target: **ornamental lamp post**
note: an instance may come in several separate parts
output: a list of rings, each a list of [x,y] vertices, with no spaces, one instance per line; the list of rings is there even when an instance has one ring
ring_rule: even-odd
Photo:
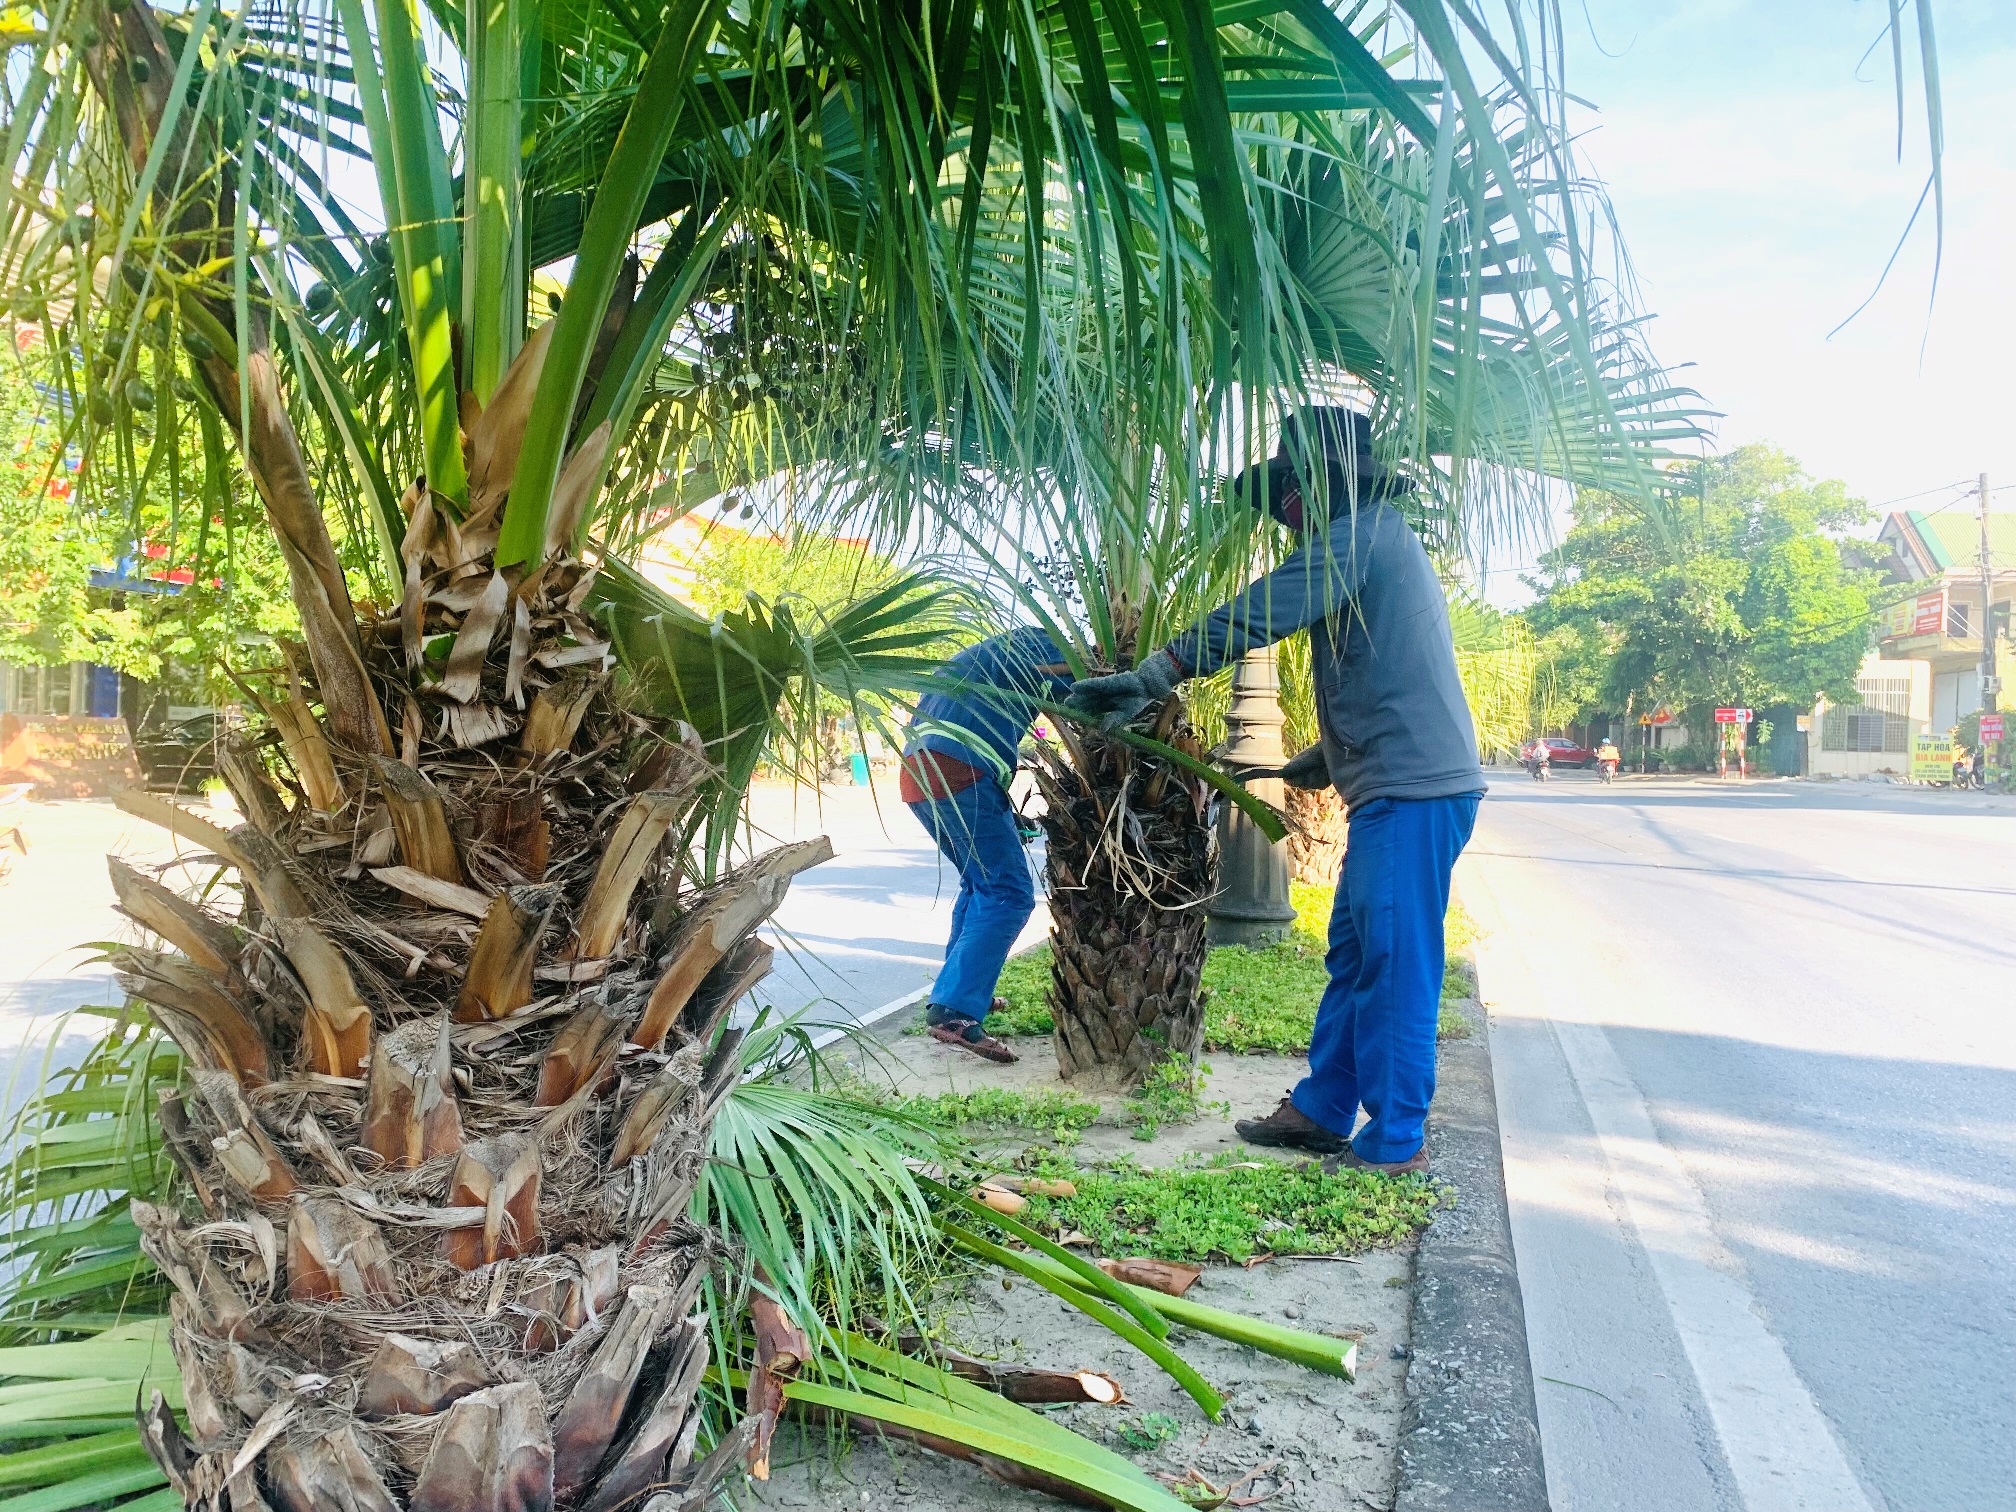
[[[1264,946],[1285,939],[1296,916],[1289,894],[1290,865],[1286,847],[1275,843],[1236,805],[1221,802],[1217,823],[1220,887],[1208,911],[1207,940],[1210,945]],[[1278,672],[1274,649],[1270,647],[1247,652],[1235,665],[1221,765],[1236,778],[1247,772],[1278,769],[1284,762]],[[1278,808],[1284,803],[1283,782],[1276,776],[1247,782],[1254,795]]]

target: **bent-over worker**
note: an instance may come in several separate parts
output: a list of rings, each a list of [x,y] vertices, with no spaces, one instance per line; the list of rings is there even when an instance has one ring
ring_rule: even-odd
[[[958,872],[960,884],[943,966],[932,988],[926,1022],[931,1036],[997,1063],[1013,1063],[1019,1057],[983,1028],[1008,952],[1034,909],[1035,889],[1006,784],[1016,768],[1019,748],[1037,713],[1032,700],[1059,701],[1072,685],[1068,666],[1046,631],[1023,626],[968,647],[946,663],[941,690],[928,693],[918,703],[902,765],[900,796]]]

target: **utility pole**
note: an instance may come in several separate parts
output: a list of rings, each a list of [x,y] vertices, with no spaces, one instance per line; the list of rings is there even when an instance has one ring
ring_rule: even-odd
[[[1998,675],[1993,606],[1994,563],[1990,547],[1990,493],[1988,476],[1985,472],[1979,475],[1977,484],[1980,512],[1979,562],[1982,601],[1981,610],[1980,700],[1982,711],[1991,713],[1997,711],[2000,686]]]

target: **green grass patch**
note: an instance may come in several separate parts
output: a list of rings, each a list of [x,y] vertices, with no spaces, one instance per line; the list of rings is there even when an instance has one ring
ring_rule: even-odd
[[[951,1129],[1010,1128],[1047,1131],[1058,1144],[1075,1143],[1080,1133],[1100,1116],[1101,1105],[1068,1092],[1050,1091],[1031,1093],[1001,1087],[984,1087],[972,1091],[910,1096],[892,1104],[896,1111],[938,1127]]]
[[[1210,952],[1202,976],[1206,993],[1205,1042],[1208,1049],[1234,1054],[1263,1053],[1298,1054],[1308,1049],[1318,1006],[1328,981],[1323,950],[1295,938],[1259,950],[1229,945]]]
[[[1237,1054],[1254,1053],[1300,1054],[1307,1050],[1327,976],[1324,960],[1332,895],[1329,889],[1298,882],[1291,884],[1291,902],[1298,915],[1287,940],[1266,948],[1220,947],[1208,955],[1201,980],[1206,994],[1204,1043],[1207,1051]],[[1039,1036],[1052,1032],[1053,1022],[1046,1000],[1051,980],[1051,952],[1047,945],[1009,961],[997,992],[1010,1006],[989,1014],[987,1029],[1000,1038]],[[1460,904],[1452,903],[1444,925],[1448,958],[1441,995],[1444,1000],[1475,996],[1475,973],[1461,952],[1479,937],[1477,926]],[[1439,1037],[1458,1037],[1469,1032],[1461,1020],[1444,1012],[1438,1021]]]
[[[1053,1020],[1047,1001],[1052,972],[1052,954],[1048,945],[1008,960],[997,988],[997,995],[1007,1001],[1009,1008],[991,1011],[986,1020],[987,1030],[999,1038],[1046,1035],[1052,1032]]]
[[[1442,1188],[1419,1178],[1396,1178],[1349,1170],[1326,1175],[1318,1163],[1245,1159],[1228,1153],[1201,1165],[1149,1171],[1124,1160],[1107,1169],[1079,1169],[1056,1162],[1045,1163],[1049,1174],[1067,1175],[1078,1189],[1071,1198],[1032,1198],[1025,1220],[1059,1235],[1076,1230],[1090,1237],[1099,1253],[1116,1256],[1146,1254],[1172,1261],[1244,1261],[1258,1254],[1352,1254],[1402,1241],[1429,1221],[1443,1201]]]

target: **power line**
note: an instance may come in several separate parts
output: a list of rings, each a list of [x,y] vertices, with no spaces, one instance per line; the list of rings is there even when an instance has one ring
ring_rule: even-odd
[[[1973,487],[1972,480],[1961,480],[1952,484],[1935,486],[1914,494],[1892,499],[1870,506],[1874,510],[1884,510],[1896,505],[1906,503],[1938,493],[1962,489],[1967,489],[1971,495]],[[2016,485],[2008,485],[2015,489]]]

